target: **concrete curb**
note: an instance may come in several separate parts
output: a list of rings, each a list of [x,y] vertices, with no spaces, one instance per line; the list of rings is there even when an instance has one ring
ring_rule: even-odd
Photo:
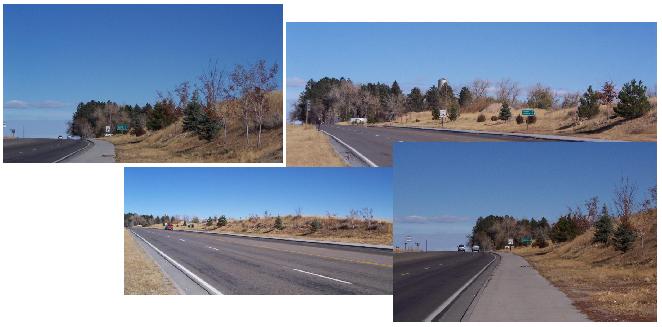
[[[593,142],[600,143],[623,142],[627,142],[629,141],[613,140],[597,139],[555,135],[537,134],[512,133],[510,132],[495,132],[471,130],[437,128],[427,127],[405,126],[390,126],[386,125],[381,127],[394,128],[399,128],[423,130],[448,132],[465,134],[484,135],[502,136],[513,137],[517,137],[529,139],[535,139],[555,141],[576,142]]]
[[[323,130],[320,131],[331,137],[336,141],[347,148],[349,150],[358,158],[369,166],[372,167],[378,167],[377,165],[370,160],[365,156],[349,145],[341,140],[337,137]]]
[[[150,243],[145,239],[141,236],[134,232],[135,231],[130,230],[132,234],[133,234],[153,249],[160,255],[179,270],[183,273],[189,278],[212,295],[223,295],[221,292],[193,273],[183,266]]]
[[[88,149],[92,144],[93,147],[94,142],[87,139],[84,140],[89,143],[84,147],[73,152],[53,162],[54,163],[59,163],[75,155]]]
[[[340,242],[329,241],[311,240],[291,238],[278,237],[266,236],[250,235],[234,233],[230,232],[216,232],[193,230],[173,230],[179,232],[186,232],[199,233],[213,235],[232,236],[239,237],[252,238],[272,240],[277,240],[316,244],[324,244],[342,246],[363,248],[383,250],[388,250],[392,251],[394,247],[386,245],[376,245],[356,243]]]
[[[487,264],[469,280],[461,287],[447,299],[435,310],[424,319],[425,322],[430,322],[432,321],[457,299],[459,295],[463,292],[496,260],[496,254],[492,252],[493,259]]]

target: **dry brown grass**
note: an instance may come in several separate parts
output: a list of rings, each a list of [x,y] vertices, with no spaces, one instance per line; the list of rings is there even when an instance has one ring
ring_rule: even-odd
[[[273,92],[268,99],[270,108],[280,108],[272,112],[267,118],[266,125],[276,125],[269,128],[263,126],[261,138],[261,146],[257,148],[257,127],[249,131],[249,144],[247,144],[245,129],[242,124],[242,117],[236,101],[229,101],[223,104],[222,108],[226,112],[228,124],[227,138],[224,138],[223,128],[219,133],[219,137],[211,141],[201,140],[193,132],[184,132],[181,119],[175,123],[161,130],[148,133],[139,137],[131,135],[115,135],[105,139],[115,144],[116,162],[152,162],[156,163],[167,162],[202,163],[283,163],[283,130],[281,121],[282,111],[282,92]]]
[[[522,256],[537,268],[539,272],[571,298],[580,309],[594,321],[656,321],[656,211],[652,210],[638,215],[632,218],[634,224],[644,224],[649,228],[644,235],[645,247],[641,248],[640,237],[635,243],[634,248],[624,254],[610,246],[592,244],[593,229],[571,241],[544,249],[532,248],[519,248],[512,251]]]
[[[194,224],[193,228],[176,225],[175,230],[200,230],[216,232],[230,232],[242,234],[253,235],[297,238],[330,241],[383,245],[392,245],[392,222],[375,219],[371,221],[360,219],[308,216],[295,216],[289,215],[281,217],[284,228],[280,230],[275,228],[276,217],[263,217],[238,220],[228,219],[228,223],[225,227],[210,226],[206,226],[205,222]],[[320,225],[319,229],[313,232],[310,225],[314,221],[319,221]],[[164,228],[160,225],[152,225],[151,228]]]
[[[172,284],[163,274],[160,269],[156,264],[138,245],[129,231],[125,229],[124,234],[124,295],[164,295],[177,294],[176,290]]]
[[[642,117],[631,120],[626,120],[615,116],[611,107],[601,106],[599,115],[589,120],[578,120],[576,114],[576,108],[571,108],[548,110],[536,109],[537,122],[528,126],[528,131],[526,124],[517,125],[514,118],[521,113],[521,109],[511,109],[512,119],[506,122],[500,121],[490,121],[491,116],[497,116],[501,105],[494,102],[481,111],[463,112],[457,121],[451,122],[445,120],[443,128],[503,132],[549,134],[604,139],[638,141],[656,141],[656,98],[650,98],[654,108]],[[441,122],[433,120],[430,111],[411,113],[401,119],[381,125],[433,127],[441,127]],[[476,122],[480,113],[486,116],[486,122]]]
[[[347,166],[346,162],[342,159],[332,147],[327,136],[316,130],[316,127],[308,125],[297,125],[287,124],[287,166],[312,166],[316,167],[329,166]]]

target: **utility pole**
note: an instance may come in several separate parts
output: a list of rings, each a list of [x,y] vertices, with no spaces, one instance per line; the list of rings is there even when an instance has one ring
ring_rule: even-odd
[[[305,123],[308,124],[308,117],[310,109],[310,100],[306,100],[306,114]]]
[[[426,238],[425,243],[425,252],[428,252],[428,244],[427,246],[428,243]]]

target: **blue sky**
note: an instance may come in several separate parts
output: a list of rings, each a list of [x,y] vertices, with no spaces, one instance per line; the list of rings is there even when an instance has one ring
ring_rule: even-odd
[[[172,90],[179,83],[186,80],[195,82],[208,66],[210,61],[218,61],[219,67],[230,71],[235,64],[252,64],[259,59],[282,66],[282,5],[101,5],[4,5],[4,89],[3,110],[4,120],[49,120],[61,122],[69,118],[78,102],[92,100],[111,100],[121,103],[143,105],[156,99],[156,90]],[[277,80],[282,80],[282,70]]]
[[[334,168],[196,168],[176,167],[178,168],[125,168],[124,192],[125,202],[124,211],[151,214],[185,215],[205,217],[224,214],[233,218],[244,217],[250,214],[263,214],[266,209],[272,214],[293,214],[298,207],[305,214],[326,215],[328,211],[344,217],[352,209],[372,208],[376,217],[390,220],[392,216],[392,170],[388,168],[360,168],[354,169]]]
[[[401,246],[404,237],[410,235],[420,241],[428,239],[430,249],[453,249],[457,244],[464,243],[476,220],[480,216],[508,214],[517,218],[546,218],[553,222],[566,212],[568,207],[583,206],[585,201],[596,195],[613,209],[613,190],[622,177],[627,177],[638,186],[638,199],[643,200],[646,190],[656,184],[656,143],[516,143],[396,143],[394,149],[394,241]]]
[[[529,87],[540,82],[561,92],[585,90],[589,84],[600,85],[607,80],[613,80],[619,86],[633,78],[641,79],[652,88],[656,86],[656,23],[287,23],[287,95],[288,109],[296,100],[307,80],[325,77],[348,77],[357,82],[379,82],[391,83],[394,79],[407,91],[416,86],[426,89],[435,84],[437,79],[445,76],[453,86],[461,86],[477,78],[497,81],[503,78],[510,78],[519,82],[522,87]]]

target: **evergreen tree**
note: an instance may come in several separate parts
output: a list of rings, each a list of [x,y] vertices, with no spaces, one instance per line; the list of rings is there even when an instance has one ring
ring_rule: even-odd
[[[209,217],[206,222],[206,226],[212,226],[213,224],[213,219],[210,217]]]
[[[216,137],[222,127],[221,121],[215,118],[210,110],[205,110],[200,118],[200,120],[198,123],[198,127],[197,132],[200,139],[204,139],[210,141]]]
[[[505,102],[504,102],[499,112],[499,119],[505,121],[509,120],[511,117],[511,112],[509,107],[507,103]]]
[[[618,96],[619,102],[613,111],[618,115],[627,119],[637,118],[642,116],[651,109],[651,105],[646,94],[647,87],[640,80],[638,83],[633,79],[632,81],[624,85]]]
[[[550,238],[556,243],[569,241],[575,238],[578,234],[578,228],[574,221],[572,220],[570,216],[565,216],[560,218],[552,227],[550,234]]]
[[[455,102],[452,102],[448,113],[448,117],[450,121],[454,121],[458,119],[460,115],[460,109],[459,105]]]
[[[580,118],[586,118],[588,119],[593,117],[599,113],[599,101],[600,97],[599,94],[593,91],[592,86],[589,86],[587,90],[580,99],[580,103],[577,110],[577,113]]]
[[[280,230],[284,229],[282,218],[279,216],[277,216],[275,220],[274,228]]]
[[[613,225],[611,217],[609,215],[608,210],[606,205],[603,205],[602,212],[599,219],[595,222],[595,230],[593,240],[594,243],[602,243],[607,244],[612,235],[613,231]]]
[[[402,95],[402,91],[397,81],[394,81],[390,89],[390,93],[393,95],[399,96]]]
[[[547,243],[546,237],[542,229],[543,228],[538,228],[535,234],[535,243],[534,245],[540,248],[544,248],[548,246],[548,241]]]
[[[440,95],[437,86],[432,86],[426,93],[425,97],[426,103],[428,107],[432,114],[433,120],[439,120],[440,116],[439,110],[440,108]]]
[[[605,104],[611,104],[617,96],[613,82],[609,81],[605,82],[602,88],[601,94],[602,102]]]
[[[625,252],[631,248],[635,240],[636,236],[635,232],[633,228],[630,224],[628,220],[624,220],[617,228],[614,234],[613,242],[616,249],[622,252]]]
[[[406,103],[408,110],[408,111],[419,112],[424,110],[424,103],[425,105],[424,97],[421,92],[421,91],[418,87],[414,87],[407,96]]]
[[[225,215],[221,215],[221,217],[219,217],[217,224],[218,227],[222,227],[227,225],[227,219]]]
[[[460,107],[464,107],[468,105],[472,102],[473,98],[473,96],[467,86],[461,88],[461,90],[459,94],[459,105]]]
[[[183,131],[188,131],[197,132],[200,126],[200,123],[203,119],[204,114],[203,113],[202,106],[199,100],[199,94],[196,89],[194,92],[190,102],[189,102],[184,110],[183,127]]]

